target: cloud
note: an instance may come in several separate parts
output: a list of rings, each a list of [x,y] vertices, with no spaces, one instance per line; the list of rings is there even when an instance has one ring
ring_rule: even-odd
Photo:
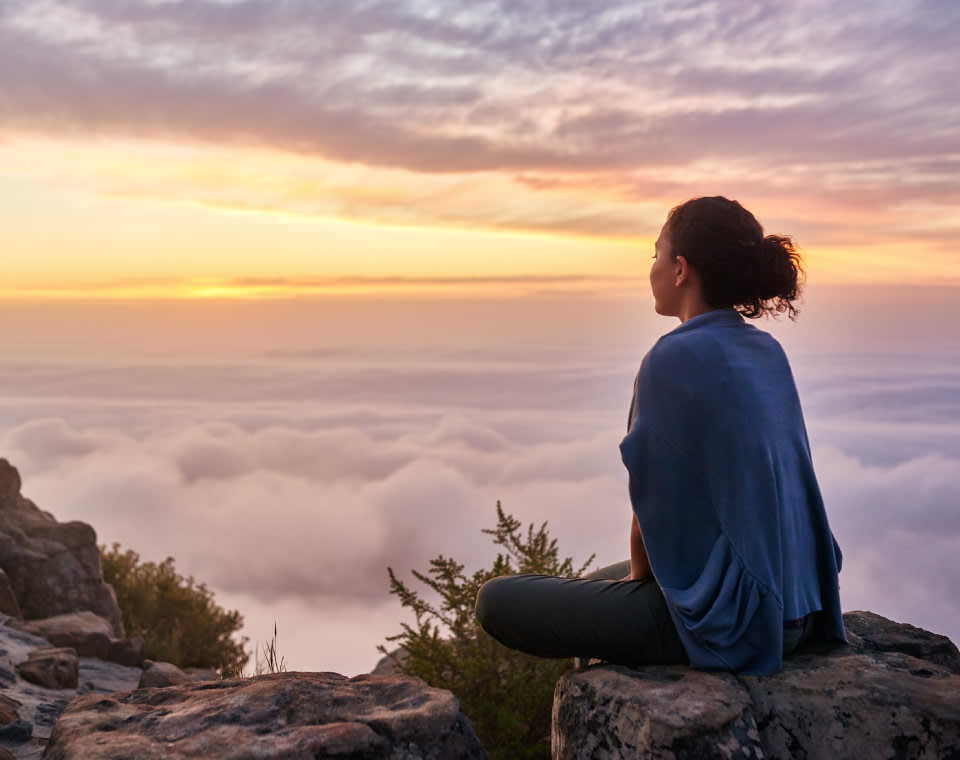
[[[416,319],[454,329],[422,338],[431,349],[404,347],[385,326],[374,343],[359,342],[349,350],[332,350],[311,330],[295,336],[287,328],[304,323],[303,313],[283,303],[243,313],[223,304],[224,323],[248,336],[254,323],[287,336],[289,343],[268,353],[253,343],[211,354],[213,344],[160,352],[138,330],[138,348],[116,343],[101,332],[89,346],[68,332],[45,342],[49,356],[30,351],[27,328],[1,344],[6,360],[0,378],[0,453],[21,469],[25,494],[62,520],[81,519],[95,525],[101,541],[117,541],[155,561],[173,555],[181,572],[194,575],[256,620],[263,640],[273,618],[290,641],[315,628],[321,639],[345,647],[339,625],[356,634],[356,648],[313,654],[306,642],[294,645],[296,666],[326,668],[376,659],[371,647],[400,626],[391,623],[386,566],[405,576],[442,552],[476,569],[491,562],[495,549],[480,529],[493,526],[496,500],[524,523],[548,521],[562,553],[604,564],[625,558],[629,509],[618,451],[635,365],[656,334],[673,325],[653,321],[625,336],[614,330],[620,312],[574,301],[546,314],[498,300],[482,306],[450,303],[429,307]],[[828,515],[845,555],[841,592],[845,608],[864,608],[960,637],[960,608],[951,602],[958,577],[960,436],[960,385],[952,332],[923,331],[932,310],[951,321],[950,292],[923,291],[910,297],[923,308],[899,309],[900,290],[859,294],[866,307],[845,291],[822,303],[817,296],[797,325],[779,324],[798,378]],[[374,321],[408,333],[412,316],[399,309]],[[498,315],[507,321],[495,340],[480,342]],[[524,323],[524,315],[545,320],[542,333]],[[379,630],[362,630],[364,608]],[[102,330],[123,320],[115,316],[100,321]],[[846,319],[866,309],[863,324]],[[280,320],[271,310],[291,310]]]
[[[960,236],[956,160],[960,146],[952,72],[953,42],[960,30],[958,9],[929,0],[875,3],[868,14],[821,0],[798,3],[606,3],[601,10],[555,0],[544,6],[482,2],[290,2],[9,0],[0,11],[0,140],[10,143],[21,174],[116,196],[229,210],[343,218],[393,224],[520,230],[612,238],[654,235],[666,209],[686,197],[719,192],[742,200],[770,224],[799,235],[803,246],[857,249],[868,262],[878,246],[924,244],[949,264]],[[85,162],[71,154],[51,159],[49,144],[27,166],[21,142],[32,140],[94,145],[117,156],[119,142],[178,146],[160,160],[129,150],[138,171],[111,171],[101,154]]]
[[[660,7],[613,3],[600,10],[552,1],[548,11],[490,1],[464,7],[452,2],[355,4],[292,2],[71,2],[8,2],[0,21],[0,79],[5,93],[3,115],[7,128],[164,136],[259,143],[336,160],[430,172],[628,169],[689,163],[705,155],[783,162],[784,145],[790,145],[791,163],[806,165],[838,160],[913,160],[957,152],[955,116],[941,105],[952,95],[953,81],[942,76],[960,20],[955,9],[917,0],[905,6],[877,3],[870,14],[840,14],[827,2],[741,4],[737,11],[713,1]]]

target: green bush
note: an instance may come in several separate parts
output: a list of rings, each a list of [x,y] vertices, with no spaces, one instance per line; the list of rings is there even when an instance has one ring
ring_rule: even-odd
[[[131,550],[121,551],[119,544],[114,543],[111,548],[100,547],[104,578],[115,590],[127,636],[141,636],[146,640],[146,658],[173,663],[180,667],[216,668],[224,677],[239,676],[249,659],[245,646],[247,639],[234,636],[242,626],[243,620],[238,611],[225,611],[214,602],[212,592],[202,583],[196,583],[193,577],[185,578],[176,572],[173,558],[169,557],[160,563],[141,562],[138,554]]]
[[[517,573],[539,573],[571,577],[580,576],[593,560],[593,555],[578,569],[570,557],[560,560],[556,540],[549,537],[546,522],[536,528],[531,524],[524,533],[520,522],[506,513],[497,501],[497,527],[482,531],[492,536],[493,543],[501,548],[492,567],[466,576],[463,565],[442,555],[432,560],[427,573],[413,571],[413,575],[439,598],[431,603],[399,579],[389,567],[390,589],[415,616],[415,625],[402,623],[402,632],[387,639],[403,647],[408,654],[398,669],[407,674],[418,676],[433,686],[448,689],[456,695],[492,760],[524,760],[549,757],[552,703],[555,684],[559,677],[572,667],[572,660],[549,660],[529,656],[502,646],[478,626],[474,613],[477,590],[490,578]]]

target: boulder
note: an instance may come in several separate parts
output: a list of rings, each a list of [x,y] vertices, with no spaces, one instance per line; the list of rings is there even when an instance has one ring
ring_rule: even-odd
[[[50,514],[39,509],[20,493],[21,483],[18,471],[4,459],[0,459],[0,568],[5,572],[23,617],[27,619],[39,619],[79,611],[89,610],[108,620],[116,637],[123,637],[123,624],[113,589],[104,582],[95,532],[88,524],[81,522],[60,523]]]
[[[144,663],[144,669],[138,684],[138,688],[159,688],[192,682],[194,679],[178,667],[170,663],[147,660]]]
[[[78,685],[78,660],[76,651],[70,648],[41,648],[30,652],[27,660],[17,665],[16,670],[21,677],[31,683],[51,689],[75,689]]]
[[[77,698],[68,706],[55,727],[44,755],[46,760],[117,760],[129,758],[238,758],[238,748],[244,748],[244,757],[272,760],[303,758],[323,759],[403,758],[407,760],[468,760],[487,757],[452,693],[431,687],[413,677],[363,675],[351,678],[331,673],[279,673],[248,679],[178,685],[162,689],[143,689],[109,696],[89,695]]]
[[[851,644],[837,647],[807,647],[786,660],[782,672],[766,677],[701,672],[684,667],[652,667],[633,669],[603,664],[565,674],[556,687],[553,718],[553,760],[636,758],[682,760],[696,758],[836,759],[887,758],[939,759],[960,754],[960,664],[957,649],[947,638],[861,611],[844,615]]]
[[[143,663],[144,649],[144,640],[140,637],[129,639],[118,639],[113,637],[113,626],[110,621],[92,612],[82,611],[41,619],[19,622],[9,622],[11,627],[42,637],[59,647],[72,647],[80,657],[93,657],[130,666],[138,666]]]
[[[408,656],[408,651],[403,647],[399,647],[385,654],[378,662],[370,673],[374,675],[391,675],[401,673],[403,664]]]

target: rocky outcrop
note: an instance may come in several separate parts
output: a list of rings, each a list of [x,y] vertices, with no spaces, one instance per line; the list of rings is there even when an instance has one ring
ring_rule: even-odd
[[[18,471],[4,459],[0,459],[0,567],[6,575],[22,616],[28,620],[81,611],[91,611],[110,621],[113,636],[123,638],[122,618],[113,590],[103,579],[95,532],[91,526],[81,522],[60,523],[52,515],[37,508],[32,502],[21,495],[21,483]]]
[[[113,626],[107,619],[88,611],[84,611],[35,620],[19,622],[11,621],[10,626],[46,639],[56,646],[74,648],[79,656],[97,658],[130,666],[141,666],[144,660],[144,640],[140,637],[129,639],[118,639],[113,636]]]
[[[202,758],[213,760],[238,757],[237,748],[244,748],[248,756],[268,760],[303,758],[450,760],[484,758],[485,754],[453,695],[410,677],[364,675],[350,678],[330,673],[281,673],[248,679],[172,686],[162,689],[144,689],[110,696],[88,695],[72,702],[57,723],[44,756],[45,760],[118,760],[131,757]]]
[[[18,760],[40,760],[44,745],[61,713],[71,699],[79,694],[92,693],[106,694],[118,691],[127,691],[136,687],[141,672],[139,668],[131,668],[86,657],[78,657],[78,685],[71,689],[52,689],[31,683],[19,675],[17,667],[28,660],[32,651],[51,646],[47,640],[0,623],[0,687],[4,699],[0,701],[0,760],[9,753]]]
[[[554,760],[635,758],[680,760],[708,758],[786,760],[794,759],[935,758],[960,757],[960,652],[947,638],[864,611],[844,615],[850,645],[831,648],[807,648],[787,660],[782,671],[775,676],[757,677],[701,672],[682,667],[625,668],[617,666],[594,666],[565,675],[557,685],[554,707],[553,752]]]

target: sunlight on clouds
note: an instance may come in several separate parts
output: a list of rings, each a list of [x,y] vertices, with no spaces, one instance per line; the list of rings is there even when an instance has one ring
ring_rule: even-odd
[[[645,277],[647,254],[669,208],[687,193],[704,194],[721,190],[751,206],[770,232],[796,234],[813,277],[827,282],[943,282],[959,278],[954,251],[942,243],[957,231],[949,205],[926,203],[902,204],[901,211],[876,224],[875,207],[854,208],[834,200],[828,176],[821,196],[798,197],[774,176],[755,174],[749,162],[697,161],[671,171],[639,170],[618,175],[565,173],[420,175],[404,170],[347,165],[274,151],[120,139],[80,142],[20,137],[0,144],[0,195],[15,212],[0,231],[0,242],[14,254],[0,297],[262,297],[299,292],[368,292],[386,283],[317,281],[322,278],[409,277],[419,281],[404,286],[422,289],[442,285],[436,277],[580,276],[599,285],[603,279]],[[795,166],[790,181],[809,181],[815,167]],[[284,279],[283,286],[237,282],[241,279]],[[929,261],[943,262],[934,274]]]

